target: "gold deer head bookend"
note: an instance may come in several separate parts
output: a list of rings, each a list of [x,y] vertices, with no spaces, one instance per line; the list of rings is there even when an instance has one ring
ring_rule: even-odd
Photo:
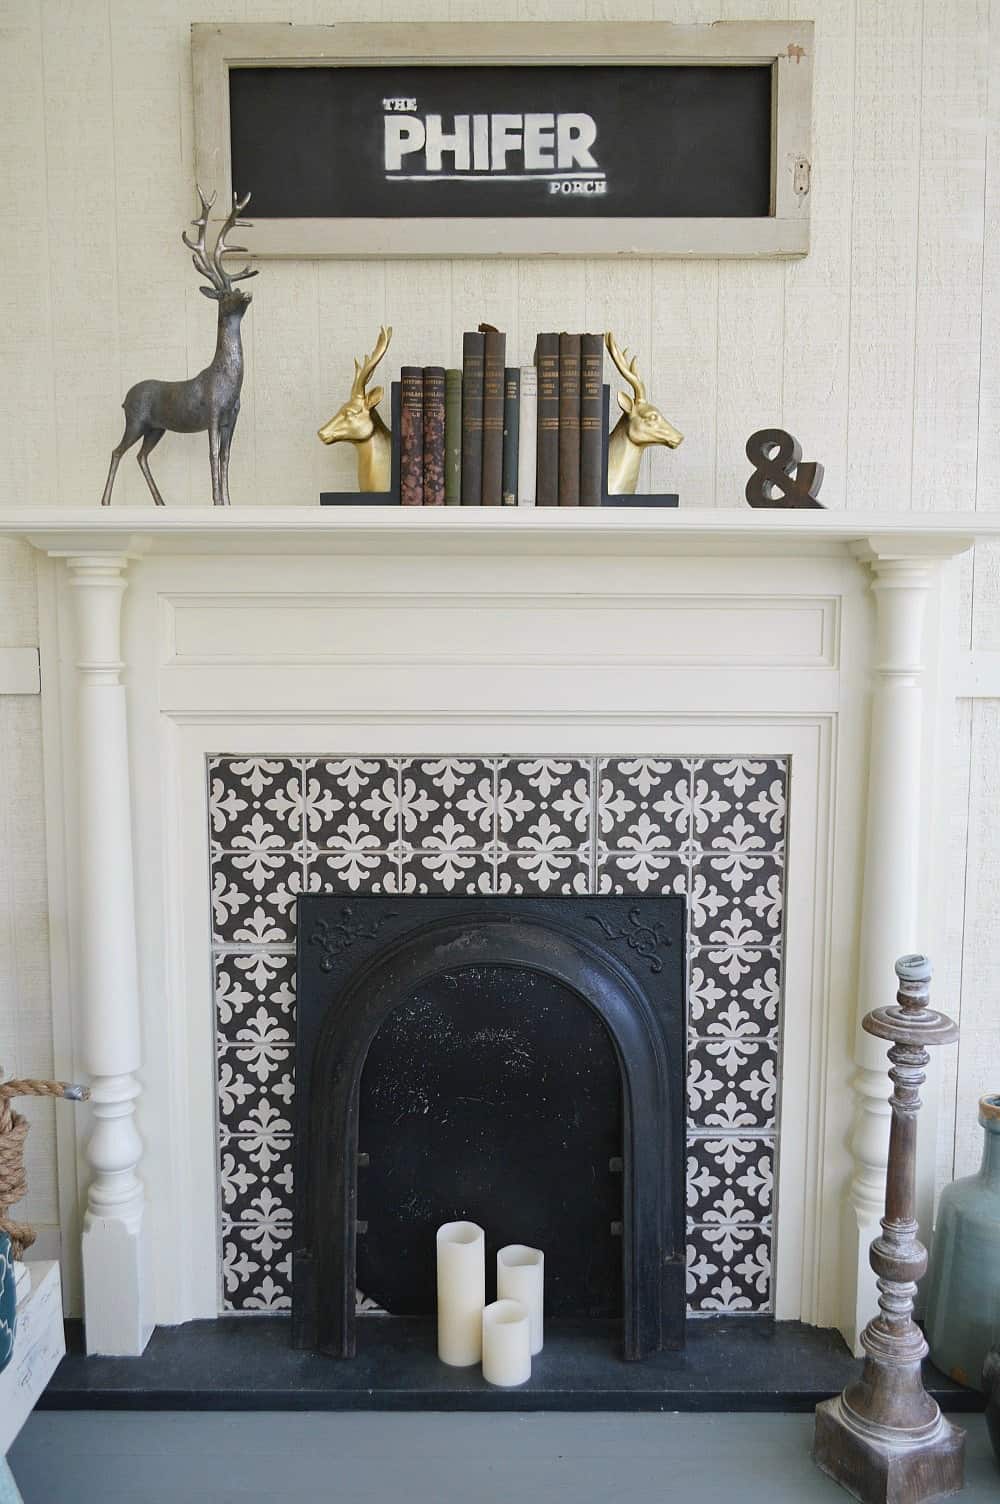
[[[646,399],[645,385],[637,373],[637,359],[628,360],[628,352],[621,352],[612,333],[608,331],[605,338],[606,348],[616,368],[631,388],[631,393],[618,392],[618,402],[623,412],[610,437],[608,451],[608,495],[630,495],[636,492],[642,455],[647,446],[664,445],[672,449],[682,443],[683,435],[666,420],[657,408]]]
[[[366,392],[367,384],[386,352],[392,335],[392,328],[382,326],[371,354],[355,360],[355,373],[349,397],[335,414],[318,431],[319,438],[326,444],[348,441],[356,447],[358,487],[361,492],[383,492],[389,490],[391,482],[391,433],[376,410],[383,395],[383,387],[377,386]]]

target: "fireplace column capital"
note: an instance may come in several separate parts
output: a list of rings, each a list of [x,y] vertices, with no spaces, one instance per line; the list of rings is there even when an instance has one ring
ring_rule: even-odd
[[[859,954],[854,1078],[855,1110],[850,1146],[853,1161],[845,1269],[846,1301],[840,1329],[856,1354],[861,1356],[860,1335],[877,1309],[877,1286],[869,1261],[869,1246],[878,1231],[884,1205],[891,1111],[886,1086],[886,1045],[861,1029],[863,1018],[886,1001],[886,977],[891,977],[896,956],[919,950],[918,920],[923,716],[924,631],[927,600],[945,555],[942,550],[916,551],[906,540],[880,537],[855,546],[855,553],[868,567],[875,606],[876,641],[871,684],[871,737]]]
[[[79,952],[78,1019],[81,1062],[90,1077],[94,1127],[85,1152],[92,1172],[83,1227],[82,1250],[87,1349],[93,1354],[139,1355],[151,1335],[150,1264],[143,1185],[139,1172],[143,1149],[135,1121],[141,1063],[139,1001],[133,884],[132,839],[126,696],[123,681],[121,618],[130,558],[129,552],[64,552],[68,584],[75,608],[78,721],[75,753],[79,791]]]

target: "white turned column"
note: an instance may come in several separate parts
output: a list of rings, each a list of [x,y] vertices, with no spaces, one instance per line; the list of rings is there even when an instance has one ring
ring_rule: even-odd
[[[90,1354],[140,1355],[152,1332],[149,1252],[144,1222],[144,1188],[138,1172],[144,1150],[135,1124],[135,1108],[141,1089],[137,1074],[141,1066],[139,1004],[134,909],[130,789],[125,689],[121,681],[121,611],[128,561],[126,554],[79,554],[66,559],[77,615],[78,737],[75,754],[79,784],[79,1011],[81,1060],[90,1077],[93,1129],[86,1151],[93,1175],[88,1191],[82,1243],[86,1340]]]
[[[871,1240],[878,1234],[884,1209],[890,1121],[886,1046],[860,1028],[865,1014],[895,997],[895,958],[918,950],[918,878],[921,819],[922,689],[924,620],[928,592],[938,562],[934,559],[893,556],[866,546],[857,550],[870,567],[878,621],[873,691],[855,1045],[854,1117],[850,1140],[853,1167],[844,1273],[846,1296],[841,1332],[859,1357],[861,1332],[877,1310],[876,1280],[868,1259]]]

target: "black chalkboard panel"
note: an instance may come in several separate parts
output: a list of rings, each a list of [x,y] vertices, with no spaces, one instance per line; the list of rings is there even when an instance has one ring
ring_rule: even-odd
[[[544,65],[523,66],[233,67],[229,73],[232,177],[238,191],[252,190],[254,218],[629,217],[763,217],[771,213],[772,71],[771,65]]]

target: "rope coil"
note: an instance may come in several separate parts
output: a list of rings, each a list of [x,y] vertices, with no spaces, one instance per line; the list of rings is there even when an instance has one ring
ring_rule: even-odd
[[[21,1079],[0,1082],[0,1231],[7,1234],[11,1242],[13,1258],[18,1261],[35,1240],[35,1233],[29,1224],[16,1222],[8,1217],[9,1208],[27,1193],[27,1182],[24,1164],[24,1150],[29,1124],[25,1117],[14,1110],[11,1104],[12,1098],[21,1096],[52,1097],[77,1101],[89,1099],[89,1089],[72,1083]]]

